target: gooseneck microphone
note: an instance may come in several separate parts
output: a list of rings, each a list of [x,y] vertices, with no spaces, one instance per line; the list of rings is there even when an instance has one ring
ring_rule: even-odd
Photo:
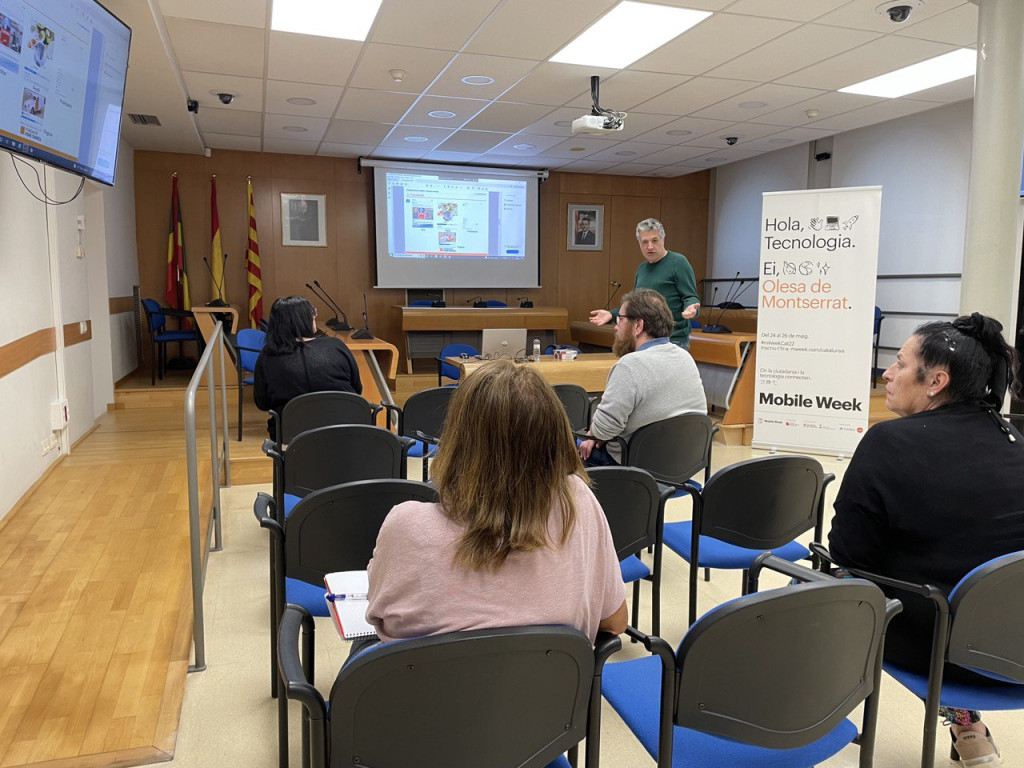
[[[352,329],[348,322],[346,314],[327,292],[319,282],[315,278],[313,284],[319,289],[323,296],[342,318],[342,320],[335,329],[343,331]]]
[[[706,324],[701,330],[707,333],[732,333],[731,329],[720,323],[724,313],[731,305],[730,295],[736,287],[736,282],[739,278],[740,272],[738,271],[732,281],[729,288],[726,293],[726,298],[720,306],[720,311],[718,317],[718,322]],[[742,287],[742,281],[738,284]]]
[[[483,300],[481,295],[478,295],[466,300],[467,305],[472,302],[473,308],[487,308],[487,303]]]
[[[610,281],[609,285],[610,284],[613,288],[606,301],[604,308],[605,310],[609,310],[611,302],[613,298],[621,288],[622,284],[616,281]]]
[[[362,329],[355,330],[351,335],[351,339],[373,339],[375,338],[369,330],[368,321],[368,315],[366,293],[363,294],[364,302],[364,310],[362,314],[364,325]]]
[[[335,313],[335,316],[326,321],[324,325],[333,330],[342,330],[342,325],[348,328],[347,323],[343,323],[339,321]],[[328,309],[332,309],[329,299],[315,288],[309,283],[305,283],[306,287],[320,300],[327,304]]]

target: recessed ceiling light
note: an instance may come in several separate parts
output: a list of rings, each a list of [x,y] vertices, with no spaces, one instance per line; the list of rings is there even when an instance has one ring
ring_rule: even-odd
[[[290,104],[298,106],[312,106],[318,103],[314,100],[309,98],[299,97],[293,97],[286,100]]]
[[[514,144],[512,148],[519,150],[523,150],[535,148],[535,145],[527,143]]]
[[[299,133],[308,131],[308,128],[302,126],[292,125],[287,125],[282,127],[282,130],[285,131]]]
[[[585,151],[585,147],[581,147],[577,146],[578,147],[570,147],[568,151],[577,152]]]
[[[478,86],[487,85],[494,83],[494,78],[492,77],[480,75],[469,75],[460,79],[465,84]]]
[[[358,41],[364,41],[376,17],[382,0],[361,0],[357,2],[339,2],[335,0],[275,0],[272,5],[271,30]]]
[[[761,108],[767,106],[767,103],[762,101],[747,101],[738,104],[738,107],[744,109],[756,109]]]
[[[681,129],[674,129],[666,132],[667,135],[674,136],[682,136],[691,135],[693,131]]]
[[[427,137],[419,136],[406,136],[403,140],[407,142],[416,143],[420,143],[429,141]]]
[[[621,69],[650,53],[712,15],[712,13],[631,0],[623,0],[551,58],[553,62]]]
[[[839,89],[840,93],[849,93],[887,98],[895,98],[975,75],[977,53],[973,50],[964,48]]]
[[[428,117],[429,116],[436,119],[449,119],[455,117],[456,113],[449,110],[435,110],[428,113]]]
[[[638,153],[634,151],[616,151],[614,154],[617,156],[634,156]]]
[[[562,121],[557,121],[553,124],[558,127],[571,127],[573,121],[565,120],[560,120]]]
[[[792,143],[794,139],[784,138],[776,138],[772,139],[769,139],[768,143],[773,144],[785,144]]]

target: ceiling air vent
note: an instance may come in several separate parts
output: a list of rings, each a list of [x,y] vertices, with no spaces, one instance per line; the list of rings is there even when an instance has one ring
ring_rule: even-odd
[[[158,117],[154,115],[150,115],[133,113],[128,113],[128,116],[132,123],[136,125],[147,125],[160,126],[162,125]]]

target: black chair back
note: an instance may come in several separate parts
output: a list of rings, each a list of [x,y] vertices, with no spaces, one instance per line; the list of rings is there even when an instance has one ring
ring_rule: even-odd
[[[373,425],[375,416],[380,409],[358,394],[334,391],[322,391],[304,394],[290,400],[282,410],[280,415],[274,414],[277,427],[277,440],[279,445],[287,445],[303,432],[321,427],[350,424]]]
[[[620,560],[657,543],[660,526],[659,516],[663,511],[663,494],[651,474],[639,468],[610,466],[588,468],[587,473],[593,482],[592,489],[607,517],[617,555]]]
[[[326,487],[360,480],[390,478],[406,478],[406,449],[397,436],[382,427],[366,425],[337,425],[308,430],[298,435],[283,453],[282,492],[301,496]]]
[[[1024,610],[1022,610],[1021,597],[1024,593],[1024,552],[1016,552],[990,561],[972,571],[958,584],[950,595],[950,626],[947,656],[949,662],[992,676],[1019,683],[1024,683]]]
[[[385,768],[478,768],[482,766],[541,768],[587,736],[587,716],[594,674],[595,652],[587,637],[571,627],[543,626],[470,631],[415,639],[386,645],[361,655],[341,670],[330,693],[329,765],[335,768],[357,764]],[[314,766],[318,751],[314,743]]]
[[[674,724],[754,745],[778,749],[796,748],[811,743],[831,731],[874,690],[880,671],[881,643],[887,621],[887,602],[880,589],[867,581],[853,579],[806,583],[743,597],[723,604],[705,614],[684,637],[676,654],[679,673]]]
[[[314,584],[322,584],[324,575],[334,571],[365,570],[372,556],[378,533],[385,518],[393,507],[405,501],[436,502],[437,496],[435,488],[417,481],[395,479],[352,482],[316,491],[306,496],[296,504],[284,525],[285,576]]]
[[[621,463],[639,467],[651,473],[658,481],[677,486],[682,485],[703,469],[706,480],[710,470],[713,436],[717,428],[705,413],[686,413],[646,425],[631,435]]]
[[[434,438],[439,438],[446,416],[450,400],[455,391],[455,387],[431,387],[415,393],[408,398],[399,415],[399,434],[415,439],[420,432]]]
[[[738,546],[759,550],[771,549],[788,543],[807,530],[820,528],[825,477],[819,461],[805,456],[769,456],[735,463],[720,470],[708,480],[701,494],[699,533]]]
[[[565,408],[573,432],[584,432],[589,428],[591,401],[590,397],[582,386],[574,384],[561,383],[552,385],[556,394]]]

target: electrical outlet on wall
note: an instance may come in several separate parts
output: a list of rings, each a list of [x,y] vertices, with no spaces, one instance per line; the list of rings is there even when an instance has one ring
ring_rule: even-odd
[[[42,455],[46,455],[59,447],[59,436],[56,434],[51,434],[48,438],[44,439],[41,444],[42,451]]]

